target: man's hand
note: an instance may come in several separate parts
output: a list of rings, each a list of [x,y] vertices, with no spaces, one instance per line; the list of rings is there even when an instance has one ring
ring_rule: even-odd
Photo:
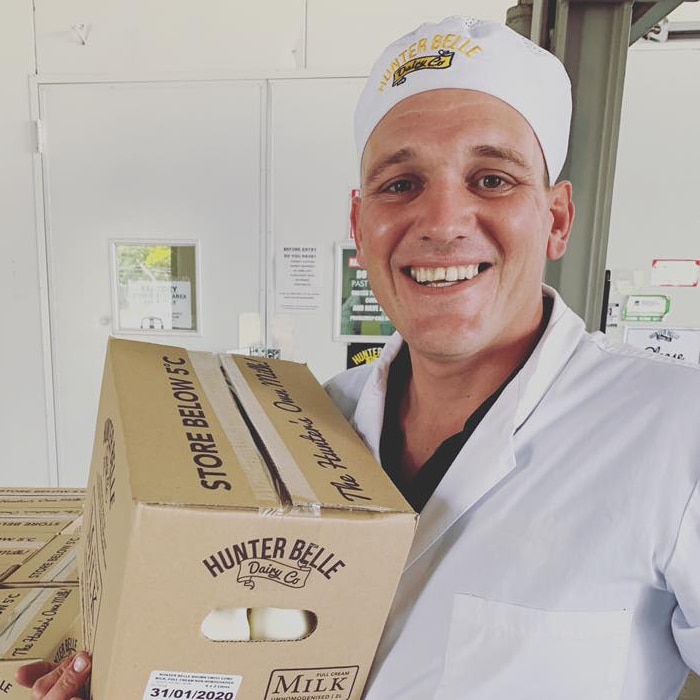
[[[90,667],[90,656],[84,652],[80,652],[79,654],[69,657],[56,666],[47,662],[37,662],[20,667],[16,673],[16,679],[19,684],[25,687],[32,688],[32,700],[81,700],[84,696],[80,694],[89,675]]]

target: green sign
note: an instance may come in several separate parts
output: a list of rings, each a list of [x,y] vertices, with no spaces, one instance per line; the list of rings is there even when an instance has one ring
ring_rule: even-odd
[[[355,245],[351,244],[342,244],[338,246],[337,269],[338,292],[336,301],[337,307],[337,334],[340,339],[354,340],[359,337],[366,339],[378,339],[390,336],[395,330],[393,325],[379,305],[370,286],[367,271],[360,267],[357,261]]]

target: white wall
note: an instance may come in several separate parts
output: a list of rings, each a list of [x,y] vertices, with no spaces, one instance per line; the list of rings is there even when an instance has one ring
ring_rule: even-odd
[[[700,42],[683,40],[662,43],[640,40],[630,49],[621,118],[621,126],[606,267],[612,271],[611,301],[624,305],[628,294],[664,294],[671,297],[671,310],[662,323],[674,327],[700,327],[700,287],[659,287],[649,286],[652,260],[668,258],[700,259],[700,215],[697,172],[700,161],[700,140],[698,136],[698,117],[700,113],[700,94],[697,87],[700,73]],[[668,17],[672,21],[700,21],[699,3],[686,3]],[[623,325],[608,330],[608,335],[616,339],[624,337]]]
[[[53,448],[50,382],[45,390],[45,375],[50,380],[50,327],[41,310],[49,306],[41,289],[46,273],[40,242],[44,225],[36,226],[29,75],[36,73],[41,80],[112,80],[209,79],[242,77],[290,81],[276,96],[296,106],[298,100],[288,93],[292,82],[321,75],[343,77],[366,74],[379,51],[390,41],[424,21],[466,12],[475,16],[502,19],[514,0],[436,0],[427,7],[421,0],[357,0],[351,4],[325,0],[258,0],[254,3],[226,0],[89,0],[1,0],[0,9],[0,225],[4,253],[0,258],[0,293],[9,312],[3,317],[2,365],[6,375],[0,398],[0,442],[4,447],[0,468],[0,484],[59,484],[62,476],[49,470]],[[296,359],[306,359],[323,379],[343,367],[344,346],[336,344],[332,352],[319,351],[313,338],[321,338],[326,345],[332,331],[331,299],[333,287],[332,246],[347,236],[347,188],[353,177],[351,122],[349,113],[336,147],[346,160],[334,164],[333,177],[338,179],[337,203],[313,207],[313,189],[303,187],[306,169],[333,155],[325,148],[297,165],[296,198],[286,191],[283,174],[293,171],[286,156],[295,154],[294,119],[304,120],[304,115],[276,112],[273,118],[288,142],[278,140],[269,180],[278,194],[270,203],[270,259],[276,243],[304,238],[325,243],[324,304],[320,314],[278,319],[277,327],[293,339],[290,346]],[[313,106],[322,116],[323,104]]]
[[[29,75],[35,72],[32,14],[31,2],[27,0],[3,0],[0,4],[0,142],[0,240],[2,244],[0,259],[0,298],[2,302],[0,361],[3,376],[0,395],[0,443],[4,446],[0,461],[0,481],[1,485],[44,484],[50,479],[47,471],[48,427],[46,418],[42,340],[40,276],[35,220],[32,159],[34,146],[30,114]]]

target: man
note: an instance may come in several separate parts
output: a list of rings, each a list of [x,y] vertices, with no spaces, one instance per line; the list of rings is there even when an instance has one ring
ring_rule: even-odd
[[[437,25],[425,25],[390,46],[374,68],[356,113],[356,129],[362,161],[361,196],[352,204],[359,256],[380,303],[398,330],[376,363],[344,373],[330,383],[328,391],[411,502],[422,515],[365,696],[369,700],[671,700],[677,697],[689,667],[700,669],[700,584],[695,573],[700,556],[700,437],[689,407],[700,393],[700,367],[667,362],[584,333],[583,324],[541,280],[546,259],[556,259],[565,253],[574,213],[570,182],[555,182],[565,158],[570,112],[570,86],[558,60],[497,23],[451,18]],[[47,700],[68,700],[78,684],[56,693],[51,678],[35,696]]]

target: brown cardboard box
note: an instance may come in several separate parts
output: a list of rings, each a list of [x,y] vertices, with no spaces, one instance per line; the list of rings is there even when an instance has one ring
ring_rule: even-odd
[[[71,535],[60,534],[54,537],[18,567],[3,580],[3,585],[25,585],[37,586],[77,584],[78,580],[77,552],[80,539],[79,532]]]
[[[19,666],[33,661],[44,660],[56,663],[82,646],[79,618],[79,596],[77,587],[0,589],[0,697],[12,700],[29,700],[32,696],[31,690],[18,686],[13,678]]]
[[[287,362],[189,352],[182,349],[113,339],[108,348],[84,519],[81,582],[85,640],[94,655],[91,693],[94,700],[136,700],[144,697],[221,698],[225,700],[359,700],[412,538],[417,518],[305,366]],[[232,610],[244,611],[237,631],[245,637],[249,618],[253,638],[266,641],[211,641],[210,614],[227,619]],[[306,612],[294,635],[269,622],[270,609]],[[288,641],[268,641],[278,633]]]
[[[19,534],[16,530],[6,531],[0,530],[0,580],[3,580],[42,549],[54,536],[50,533]]]
[[[677,699],[679,700],[700,700],[700,678],[695,673],[691,672],[685,685]]]
[[[37,514],[25,514],[21,512],[14,514],[0,514],[0,531],[7,533],[13,533],[19,536],[41,533],[57,534],[70,527],[77,517],[75,513],[67,513],[56,511],[49,511]]]
[[[28,487],[0,487],[0,500],[7,500],[16,498],[22,500],[35,500],[37,497],[41,499],[60,500],[73,500],[84,501],[85,493],[85,488]]]

